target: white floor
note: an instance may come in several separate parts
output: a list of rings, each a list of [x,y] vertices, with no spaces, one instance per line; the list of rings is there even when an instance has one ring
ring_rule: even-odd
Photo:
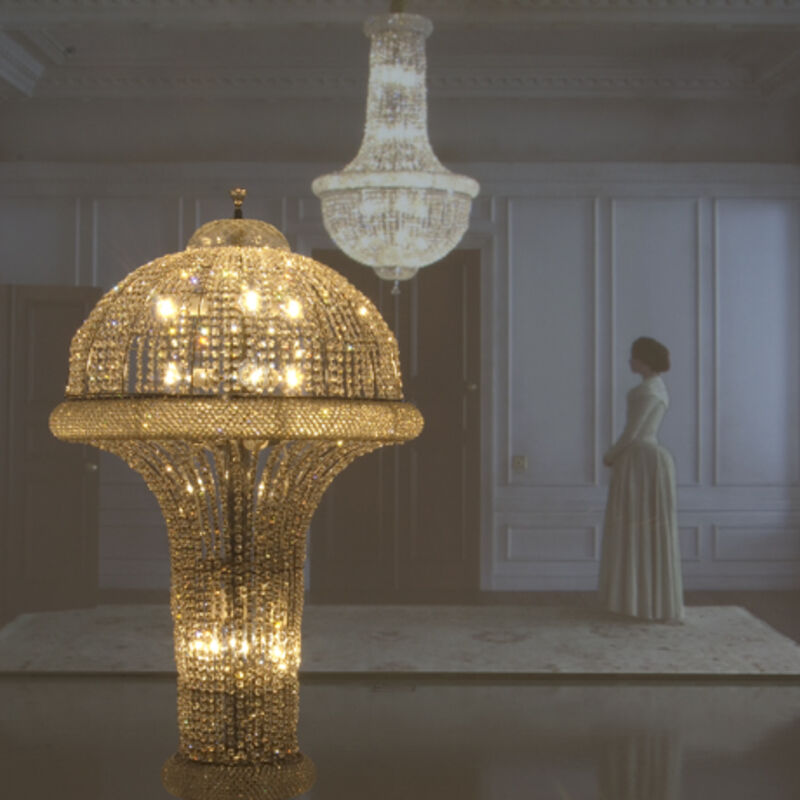
[[[504,606],[310,606],[304,611],[302,674],[377,674],[597,675],[800,676],[800,646],[741,608],[732,606],[687,608],[687,621],[681,625],[643,624],[580,607]],[[23,615],[0,632],[0,673],[174,673],[171,628],[168,607],[159,605],[103,606],[93,609]]]

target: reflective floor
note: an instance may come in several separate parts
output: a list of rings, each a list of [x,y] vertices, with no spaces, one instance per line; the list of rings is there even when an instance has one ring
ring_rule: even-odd
[[[301,747],[316,763],[319,780],[307,797],[316,800],[592,800],[794,800],[800,797],[800,683],[748,683],[744,684],[483,682],[474,680],[328,679],[305,680],[301,690]],[[0,772],[3,797],[16,800],[160,800],[170,797],[160,784],[160,766],[176,747],[175,680],[161,677],[6,677],[0,678]]]

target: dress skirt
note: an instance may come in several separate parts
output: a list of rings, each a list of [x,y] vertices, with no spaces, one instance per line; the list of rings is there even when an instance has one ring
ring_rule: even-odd
[[[600,601],[611,612],[654,621],[681,621],[684,616],[682,579],[676,512],[676,492],[674,464],[670,452],[655,442],[635,441],[614,459],[605,515],[599,585]]]

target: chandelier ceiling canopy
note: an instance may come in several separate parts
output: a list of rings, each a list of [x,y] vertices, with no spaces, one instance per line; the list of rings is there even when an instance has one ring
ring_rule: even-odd
[[[394,13],[369,18],[363,27],[371,42],[366,120],[363,141],[356,158],[340,171],[316,178],[311,188],[321,200],[324,226],[336,244],[353,259],[372,268],[382,278],[394,280],[410,279],[420,268],[436,262],[456,246],[467,229],[472,198],[476,196],[480,187],[474,179],[447,171],[435,155],[428,138],[424,40],[432,31],[432,23],[421,15]]]

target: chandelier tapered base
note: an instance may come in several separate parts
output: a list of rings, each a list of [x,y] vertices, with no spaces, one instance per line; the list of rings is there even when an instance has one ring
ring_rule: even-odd
[[[167,760],[162,770],[162,782],[169,793],[183,800],[284,800],[307,792],[315,781],[315,768],[311,759],[301,753],[291,760],[278,764],[255,765],[251,764],[238,765],[214,764],[193,761],[177,753]]]

